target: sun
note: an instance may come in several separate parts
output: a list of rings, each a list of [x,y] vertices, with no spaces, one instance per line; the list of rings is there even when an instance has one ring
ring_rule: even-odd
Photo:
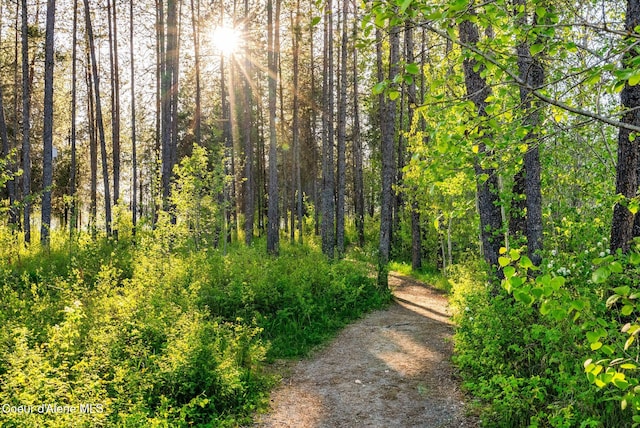
[[[211,35],[211,40],[215,48],[220,51],[223,55],[228,57],[238,53],[242,44],[242,34],[235,28],[223,26],[212,28]]]

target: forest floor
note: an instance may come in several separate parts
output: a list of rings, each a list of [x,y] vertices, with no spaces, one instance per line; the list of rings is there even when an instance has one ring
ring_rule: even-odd
[[[282,384],[271,393],[271,412],[258,416],[255,427],[270,428],[402,427],[450,428],[457,427],[478,427],[477,421],[465,415],[464,397],[459,388],[451,362],[453,330],[446,295],[417,281],[391,272],[389,279],[395,302],[386,309],[371,313],[343,330],[332,342],[307,359],[297,362],[278,362],[271,368],[283,376]]]

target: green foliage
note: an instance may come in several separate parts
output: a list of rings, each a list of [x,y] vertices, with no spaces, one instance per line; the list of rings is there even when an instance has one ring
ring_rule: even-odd
[[[607,342],[621,326],[607,315],[603,290],[591,281],[595,268],[592,263],[595,257],[610,267],[612,262],[599,242],[591,252],[559,254],[554,250],[546,254],[541,267],[537,268],[518,250],[504,251],[500,261],[505,275],[502,292],[493,296],[480,280],[469,281],[469,274],[459,279],[460,273],[452,279],[454,300],[457,310],[456,354],[455,361],[461,371],[465,387],[476,397],[474,404],[486,427],[514,426],[587,427],[629,426],[633,415],[611,399],[620,399],[627,393],[619,389],[622,376],[612,373],[602,380],[617,381],[617,394],[604,395],[589,385],[612,360],[619,371],[631,371],[628,361],[615,360],[612,351],[616,348]],[[606,354],[593,358],[586,365],[582,364],[593,351],[593,347]],[[585,376],[585,368],[596,374],[590,377]],[[626,293],[626,288],[619,288],[620,293]],[[624,340],[617,344],[622,350]],[[633,401],[627,396],[629,406]]]
[[[250,423],[252,413],[266,405],[267,392],[275,380],[261,369],[267,359],[305,355],[350,320],[388,301],[389,297],[377,289],[364,264],[348,261],[329,263],[319,251],[305,247],[283,246],[281,258],[269,258],[258,247],[234,249],[226,256],[207,247],[197,252],[183,226],[162,218],[154,231],[139,231],[134,246],[124,216],[118,226],[120,238],[117,242],[106,238],[94,240],[82,233],[72,242],[66,241],[66,235],[54,234],[50,248],[3,246],[0,267],[0,324],[0,402],[31,409],[29,414],[16,409],[0,413],[0,425],[9,427],[114,426],[236,426]],[[8,243],[20,238],[2,228],[0,238]]]

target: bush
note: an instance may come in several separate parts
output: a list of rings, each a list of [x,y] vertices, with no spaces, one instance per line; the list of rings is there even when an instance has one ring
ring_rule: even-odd
[[[152,232],[139,232],[135,247],[127,237],[117,242],[107,239],[92,240],[82,234],[74,243],[53,244],[48,254],[33,247],[22,251],[0,269],[0,321],[4,327],[0,332],[0,402],[18,406],[61,405],[67,411],[38,413],[0,412],[0,425],[20,427],[103,426],[235,426],[249,423],[253,413],[266,405],[267,394],[275,379],[262,370],[267,359],[304,355],[353,318],[388,301],[388,295],[378,290],[363,264],[345,261],[331,263],[317,250],[283,244],[280,258],[270,258],[260,246],[234,248],[226,257],[216,250],[204,249],[195,253],[181,227],[165,223]]]

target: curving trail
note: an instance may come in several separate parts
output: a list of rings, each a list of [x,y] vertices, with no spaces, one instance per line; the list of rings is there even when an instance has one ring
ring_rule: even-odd
[[[288,370],[281,384],[271,395],[271,412],[259,416],[254,426],[265,428],[284,428],[393,427],[404,428],[415,427],[434,428],[477,427],[477,422],[465,416],[463,397],[454,378],[450,360],[452,349],[451,339],[453,331],[446,296],[412,279],[391,272],[389,280],[396,301],[386,310],[374,312],[346,328],[327,346],[310,358],[296,363]]]

